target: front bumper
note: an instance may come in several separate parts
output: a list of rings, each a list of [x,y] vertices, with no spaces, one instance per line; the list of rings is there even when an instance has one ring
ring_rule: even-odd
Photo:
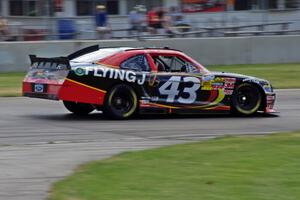
[[[265,111],[263,112],[268,113],[278,113],[274,108],[276,98],[276,94],[274,93],[267,93],[266,96],[266,104]]]

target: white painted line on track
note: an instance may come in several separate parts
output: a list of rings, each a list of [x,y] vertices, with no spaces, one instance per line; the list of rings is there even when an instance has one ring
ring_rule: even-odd
[[[221,133],[217,134],[181,134],[175,135],[159,136],[147,137],[147,139],[156,139],[173,138],[185,138],[192,137],[209,138],[207,137],[212,138],[226,136],[238,136],[249,135],[249,136],[253,135],[257,136],[258,135],[265,135],[278,133],[278,131],[272,131],[268,132],[242,132],[238,133],[224,134]],[[279,131],[282,132],[288,132],[286,131]]]
[[[274,89],[275,92],[279,91],[277,92],[291,91],[296,91],[294,92],[299,91],[300,93],[300,87],[299,89],[295,88],[297,89]]]

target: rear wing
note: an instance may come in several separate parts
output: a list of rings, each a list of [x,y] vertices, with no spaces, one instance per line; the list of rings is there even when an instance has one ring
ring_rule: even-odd
[[[99,50],[99,45],[94,45],[79,50],[65,57],[56,57],[50,58],[38,57],[35,55],[29,55],[30,60],[31,64],[31,68],[40,69],[56,69],[58,70],[69,69],[67,70],[71,69],[70,64],[70,60],[85,54],[88,53]]]
[[[71,69],[69,59],[68,57],[58,57],[48,58],[38,57],[35,55],[29,55],[30,60],[31,64],[31,68],[42,69],[51,69],[64,70]]]
[[[99,45],[91,45],[93,46],[86,47],[75,52],[67,56],[68,59],[71,60],[85,54],[90,53],[96,51],[100,49]]]
[[[91,45],[93,46],[86,47],[75,52],[65,57],[56,57],[50,58],[38,57],[35,55],[29,55],[31,63],[31,68],[42,69],[58,69],[56,70],[65,69],[71,69],[70,64],[70,60],[71,60],[85,54],[96,51],[100,49],[99,45]]]

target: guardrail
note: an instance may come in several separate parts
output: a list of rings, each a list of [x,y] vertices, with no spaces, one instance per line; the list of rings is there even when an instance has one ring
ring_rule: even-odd
[[[131,39],[135,38],[140,40],[152,38],[164,38],[201,37],[231,37],[249,35],[257,36],[262,35],[273,35],[296,34],[300,34],[299,29],[289,29],[289,26],[294,22],[275,22],[273,23],[264,23],[234,26],[203,27],[194,28],[191,32],[191,26],[177,26],[171,27],[171,33],[155,34],[150,34],[149,32],[133,31],[128,28],[112,29],[107,37],[101,38],[94,37],[97,35],[97,30],[85,30],[76,32],[64,33],[51,33],[47,30],[35,29],[31,29],[37,33],[23,33],[11,34],[6,36],[2,36],[2,40],[11,41],[17,41],[40,40],[49,40],[59,38],[63,36],[67,36],[71,39],[84,39],[82,36],[86,33],[90,33],[96,35],[88,39]],[[273,30],[268,30],[266,29],[271,26],[279,26],[279,29]],[[254,30],[246,30],[244,29],[254,28]]]
[[[243,36],[246,35],[257,35],[255,36],[262,35],[279,35],[296,34],[300,34],[300,29],[292,29],[288,30],[281,30],[263,31],[232,31],[224,32],[224,35],[227,37]]]

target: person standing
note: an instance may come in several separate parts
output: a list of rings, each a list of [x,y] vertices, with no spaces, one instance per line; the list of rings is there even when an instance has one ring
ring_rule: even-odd
[[[6,19],[4,18],[0,15],[0,40],[6,40],[6,38],[8,34],[8,28]]]
[[[108,24],[108,18],[106,10],[106,7],[103,5],[98,5],[96,8],[96,17],[95,15],[96,25],[97,39],[107,39],[109,36],[111,32],[111,29]]]
[[[184,17],[183,13],[181,12],[179,8],[175,7],[171,7],[169,13],[169,15],[171,19],[171,25],[173,29],[172,30],[176,32],[186,32],[190,31],[191,27],[191,26],[188,22]]]
[[[130,12],[128,17],[130,25],[130,34],[132,34],[135,30],[139,36],[139,33],[145,30],[145,14],[146,10],[143,5],[138,5],[134,7],[134,9]]]
[[[149,32],[152,34],[157,34],[157,29],[161,27],[160,24],[158,13],[158,8],[154,7],[147,13],[147,17]]]
[[[158,14],[159,19],[160,23],[160,26],[159,27],[164,31],[163,34],[173,34],[173,31],[171,29],[172,24],[170,15],[168,14],[167,9],[163,8],[161,8],[160,12]]]
[[[179,13],[178,8],[175,6],[171,6],[173,7],[170,7],[168,15],[172,18],[171,19],[172,25],[175,25],[177,21],[178,17],[179,16],[183,14],[181,13]]]
[[[235,0],[227,0],[227,11],[233,11],[234,9]]]
[[[135,32],[133,31],[138,31],[139,23],[139,19],[138,15],[137,6],[135,6],[132,11],[131,10],[128,16],[128,18],[130,26],[130,33]]]

